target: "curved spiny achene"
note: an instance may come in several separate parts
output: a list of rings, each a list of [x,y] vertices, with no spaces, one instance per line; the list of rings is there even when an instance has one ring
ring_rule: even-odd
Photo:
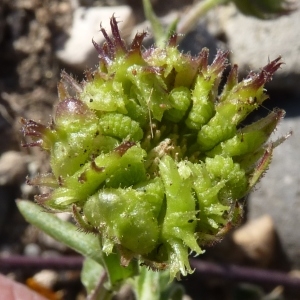
[[[37,196],[36,200],[49,209],[74,211],[78,224],[101,236],[104,251],[108,254],[114,251],[120,251],[125,266],[133,257],[152,268],[163,269],[169,266],[171,277],[192,272],[188,260],[189,252],[202,253],[201,246],[213,243],[238,220],[241,210],[238,200],[247,194],[264,173],[270,163],[273,150],[284,138],[269,144],[268,139],[284,115],[284,110],[277,109],[264,118],[246,126],[240,123],[267,98],[264,87],[281,64],[280,58],[274,59],[257,73],[253,73],[238,83],[238,67],[234,65],[220,94],[219,86],[224,70],[228,65],[227,52],[219,51],[212,64],[208,63],[208,49],[203,49],[196,58],[180,52],[176,45],[176,35],[172,36],[165,47],[142,50],[142,42],[146,33],[138,33],[129,48],[121,38],[114,16],[111,20],[112,36],[108,36],[104,28],[100,27],[106,41],[103,45],[94,44],[99,56],[99,68],[86,73],[87,80],[79,84],[64,72],[58,86],[59,100],[53,122],[47,127],[31,120],[22,120],[24,135],[31,137],[33,141],[24,146],[40,146],[50,153],[52,173],[28,181],[32,184],[45,185],[52,189],[48,193]],[[68,94],[68,87],[74,90],[75,97]]]

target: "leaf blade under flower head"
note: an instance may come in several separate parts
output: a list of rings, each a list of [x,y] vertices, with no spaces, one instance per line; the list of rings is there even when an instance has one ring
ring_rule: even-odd
[[[256,17],[262,19],[270,19],[274,18],[291,13],[295,8],[294,3],[290,1],[284,0],[231,0],[243,14]]]

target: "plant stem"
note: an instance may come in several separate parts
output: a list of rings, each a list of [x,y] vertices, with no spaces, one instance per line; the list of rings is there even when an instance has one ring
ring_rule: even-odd
[[[104,286],[108,279],[108,275],[106,271],[104,271],[101,275],[97,284],[93,292],[87,296],[87,300],[110,300],[112,295],[111,292],[107,290]]]
[[[163,26],[162,25],[157,17],[154,12],[151,4],[150,0],[143,0],[144,13],[145,13],[146,18],[150,23],[151,25],[154,38],[157,45],[163,47],[165,42],[165,38],[166,38]]]
[[[25,270],[38,271],[43,269],[60,270],[82,270],[83,257],[78,255],[79,256],[63,256],[43,258],[36,256],[36,257],[16,255],[13,255],[5,257],[0,257],[0,272],[9,272],[20,269]]]
[[[300,282],[299,278],[293,277],[286,273],[275,271],[266,270],[240,266],[231,264],[219,264],[198,260],[200,259],[190,259],[192,268],[195,268],[195,275],[207,278],[212,277],[217,277],[237,282],[248,282],[256,284],[273,286],[280,285],[284,286],[287,289],[292,289],[300,292]]]
[[[186,33],[187,33],[192,30],[195,25],[201,17],[205,15],[208,11],[215,7],[215,6],[228,3],[231,0],[204,0],[191,7],[189,11],[184,15],[181,17],[177,27],[177,32],[181,34],[178,36],[178,40],[182,39]]]
[[[229,264],[221,264],[203,261],[196,259],[191,259],[191,265],[195,270],[194,277],[199,278],[199,277],[208,278],[217,277],[238,282],[249,282],[263,285],[266,284],[273,286],[280,285],[284,286],[287,290],[290,289],[300,291],[300,279],[292,276],[287,273],[285,273],[273,270],[267,270],[257,269]],[[62,270],[81,270],[83,258],[80,256],[66,256],[50,258],[15,256],[10,256],[8,257],[0,257],[0,268],[1,272],[5,272],[22,269],[41,270],[41,269]]]

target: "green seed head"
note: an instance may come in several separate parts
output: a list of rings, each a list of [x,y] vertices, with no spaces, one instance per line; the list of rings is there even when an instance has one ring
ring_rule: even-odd
[[[201,246],[213,243],[233,224],[237,223],[242,212],[241,205],[238,200],[245,196],[260,178],[269,165],[273,149],[280,142],[268,143],[269,137],[284,114],[283,110],[277,109],[261,120],[246,126],[241,123],[249,114],[260,106],[267,97],[264,91],[264,85],[281,65],[280,58],[269,63],[258,73],[251,73],[245,80],[238,82],[237,66],[233,66],[221,93],[219,93],[222,74],[228,65],[226,52],[219,51],[212,64],[208,64],[208,49],[203,49],[196,58],[180,52],[176,46],[176,35],[172,36],[165,48],[151,48],[141,52],[141,46],[145,33],[137,34],[130,46],[125,45],[119,34],[116,19],[111,18],[112,38],[108,37],[105,30],[101,29],[106,39],[103,47],[93,43],[99,55],[99,66],[95,71],[86,73],[86,80],[80,84],[64,72],[58,86],[59,98],[53,122],[48,127],[29,120],[23,120],[23,132],[34,140],[28,146],[38,145],[50,153],[52,173],[33,179],[29,183],[49,187],[51,192],[35,197],[38,202],[49,209],[72,211],[81,227],[99,234],[102,240],[103,250],[108,254],[114,251],[120,251],[124,266],[134,257],[155,270],[169,267],[171,277],[192,272],[188,260],[188,255],[191,251],[197,254],[203,253]],[[68,92],[67,86],[73,89],[72,97]]]

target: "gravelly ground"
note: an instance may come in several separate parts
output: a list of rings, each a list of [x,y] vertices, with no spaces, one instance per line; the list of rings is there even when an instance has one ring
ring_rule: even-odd
[[[48,169],[47,157],[38,149],[33,148],[29,149],[21,147],[20,121],[21,117],[37,120],[48,120],[52,112],[52,107],[57,99],[56,85],[59,79],[60,70],[67,67],[60,64],[54,54],[54,48],[66,38],[66,31],[72,22],[71,5],[68,0],[3,0],[0,6],[0,154],[10,151],[15,151],[21,155],[19,164],[15,159],[6,174],[0,174],[0,181],[7,182],[0,185],[0,255],[11,254],[19,254],[53,256],[74,254],[69,250],[42,234],[32,226],[28,226],[16,209],[14,200],[19,197],[32,199],[37,190],[25,188],[24,178],[28,171],[27,165],[29,156],[29,170],[44,172]],[[78,272],[65,271],[57,273],[57,282],[55,288],[64,290],[63,299],[75,299],[80,293],[81,289]],[[231,299],[232,292],[225,293],[226,282],[208,281],[202,291],[207,293],[207,299],[220,299],[215,296],[224,291],[224,298]],[[130,0],[126,1],[88,1],[80,1],[87,5],[108,4],[129,4],[134,7],[139,21],[143,19],[141,1]],[[157,13],[161,16],[175,6],[179,8],[192,2],[188,0],[182,1],[172,1],[172,7],[169,1],[153,1]],[[26,278],[35,275],[32,271],[17,270],[11,275],[17,280],[24,282]],[[221,257],[217,249],[210,254],[212,258]],[[230,253],[231,245],[229,240],[224,249]],[[66,69],[68,71],[80,77],[74,70]],[[15,175],[11,176],[11,169],[17,170]]]

